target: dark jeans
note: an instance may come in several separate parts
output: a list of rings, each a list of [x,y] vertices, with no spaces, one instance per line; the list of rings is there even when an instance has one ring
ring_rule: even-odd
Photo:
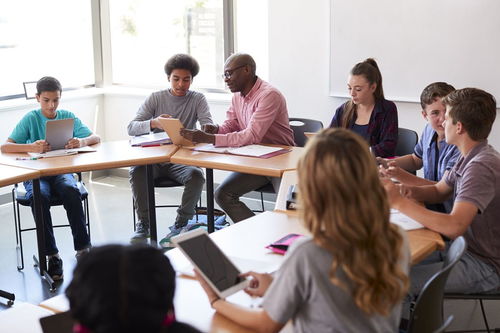
[[[74,249],[78,251],[90,246],[90,239],[86,228],[81,195],[77,186],[77,182],[72,174],[66,174],[54,176],[44,177],[40,178],[40,185],[42,209],[42,214],[44,223],[45,245],[45,255],[52,255],[58,253],[56,242],[54,237],[52,221],[50,211],[50,198],[53,196],[60,198],[67,213],[68,220],[73,234]],[[32,199],[33,193],[33,188],[32,181],[27,181],[23,183],[27,192],[25,197]],[[33,211],[33,199],[31,201],[32,213]]]

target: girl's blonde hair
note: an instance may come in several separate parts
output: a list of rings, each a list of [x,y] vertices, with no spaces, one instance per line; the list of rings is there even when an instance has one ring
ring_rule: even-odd
[[[330,128],[323,131],[310,140],[304,154],[298,164],[299,192],[302,219],[317,244],[330,252],[334,257],[329,275],[331,282],[351,293],[356,305],[367,314],[375,314],[388,315],[393,307],[402,300],[408,289],[408,278],[400,266],[403,240],[396,227],[389,222],[390,209],[385,191],[380,181],[374,158],[369,151],[367,143],[358,135],[348,130],[339,128]],[[342,282],[338,277],[338,270],[344,271],[349,280],[348,284]]]

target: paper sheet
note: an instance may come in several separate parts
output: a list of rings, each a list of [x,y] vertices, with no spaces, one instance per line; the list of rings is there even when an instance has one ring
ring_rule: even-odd
[[[198,146],[193,150],[200,151],[211,152],[232,154],[237,155],[257,157],[260,157],[283,150],[283,148],[279,147],[274,147],[259,145],[250,145],[239,147],[231,148],[233,147],[214,147],[211,143],[206,145]]]
[[[43,153],[39,153],[29,152],[28,155],[32,157],[40,159],[41,158],[46,158],[62,156],[72,155],[80,153],[90,152],[94,152],[97,150],[89,146],[88,146],[83,147],[70,149],[64,149],[54,150]]]
[[[172,142],[165,132],[161,132],[157,133],[153,133],[137,136],[131,137],[129,141],[130,141],[131,146],[141,146],[154,145],[171,144]]]
[[[391,209],[390,216],[390,222],[396,224],[405,230],[411,230],[424,228],[424,226],[418,222],[397,210],[395,209]]]

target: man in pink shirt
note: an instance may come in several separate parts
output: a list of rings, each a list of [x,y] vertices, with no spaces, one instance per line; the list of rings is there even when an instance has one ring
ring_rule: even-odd
[[[222,125],[204,125],[203,131],[182,129],[181,133],[185,138],[198,143],[211,143],[217,146],[224,146],[235,147],[253,144],[275,144],[295,146],[293,132],[289,126],[288,113],[284,96],[276,89],[256,75],[256,65],[254,60],[250,55],[237,53],[230,56],[225,63],[223,76],[228,87],[234,94],[231,105],[227,113],[227,118]],[[234,222],[240,221],[255,215],[239,198],[244,194],[257,189],[269,183],[277,190],[281,179],[269,177],[244,174],[235,172],[228,176],[218,188],[215,193],[215,198],[220,207],[225,211]]]

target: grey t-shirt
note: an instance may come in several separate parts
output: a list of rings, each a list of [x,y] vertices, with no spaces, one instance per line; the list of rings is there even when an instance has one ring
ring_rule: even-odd
[[[271,285],[264,296],[263,307],[273,320],[285,324],[289,319],[293,319],[294,332],[397,332],[401,313],[401,304],[394,307],[388,317],[377,315],[368,316],[356,306],[351,295],[343,289],[331,283],[329,279],[329,272],[333,258],[329,252],[315,244],[310,237],[293,244],[287,254],[287,258],[279,270]],[[404,272],[408,274],[410,257],[407,239],[404,231],[400,231],[404,238],[403,255],[400,262]],[[348,281],[344,273],[339,270],[338,275],[341,280]]]
[[[468,245],[467,251],[482,260],[492,265],[496,268],[498,274],[500,274],[500,154],[485,141],[479,144],[475,147],[465,156],[461,156],[457,161],[454,167],[448,174],[446,182],[450,187],[454,187],[454,194],[455,202],[465,201],[471,203],[477,207],[478,213],[474,218],[464,235]]]
[[[129,136],[140,135],[150,133],[150,121],[162,114],[166,114],[179,119],[185,128],[192,129],[196,128],[196,122],[199,121],[201,125],[213,123],[207,102],[203,94],[189,90],[185,96],[174,96],[168,89],[152,93],[140,107],[135,118],[129,124],[127,128]],[[161,130],[155,129],[155,133]]]

